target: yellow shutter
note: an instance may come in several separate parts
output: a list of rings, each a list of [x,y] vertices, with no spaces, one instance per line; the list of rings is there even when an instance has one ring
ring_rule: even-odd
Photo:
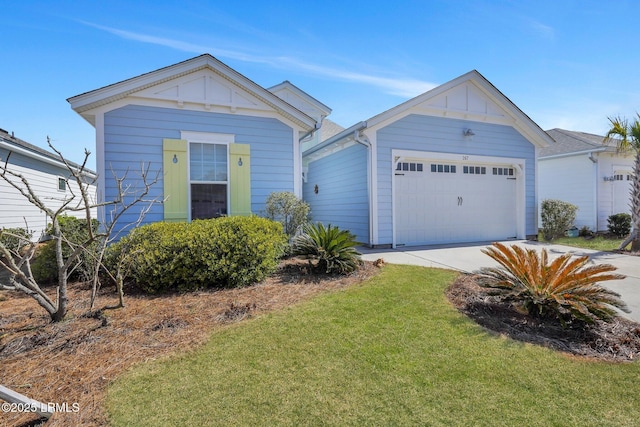
[[[229,160],[230,178],[229,182],[230,196],[230,215],[239,216],[246,216],[251,214],[251,187],[250,164],[250,144],[232,144],[229,144]]]
[[[180,222],[188,220],[188,194],[187,157],[187,141],[178,139],[163,139],[163,160],[164,204],[164,220],[168,222]]]

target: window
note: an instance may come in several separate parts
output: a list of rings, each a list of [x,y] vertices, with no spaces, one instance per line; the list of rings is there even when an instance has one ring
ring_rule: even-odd
[[[424,164],[420,163],[399,162],[396,167],[396,171],[412,171],[423,172],[423,165]]]
[[[497,175],[502,176],[502,175],[507,176],[513,176],[514,174],[514,169],[512,168],[495,168],[494,166],[493,171],[493,175]]]
[[[65,179],[63,178],[58,178],[58,191],[66,191],[67,187],[67,183]]]
[[[191,201],[191,219],[203,219],[219,217],[227,214],[227,186],[228,182],[227,161],[227,145],[222,144],[191,142],[189,146],[189,156]]]
[[[474,166],[463,166],[463,173],[466,174],[485,175],[486,173],[486,167]]]
[[[431,172],[438,173],[456,173],[456,166],[454,165],[440,164],[431,164],[430,169],[431,167]]]

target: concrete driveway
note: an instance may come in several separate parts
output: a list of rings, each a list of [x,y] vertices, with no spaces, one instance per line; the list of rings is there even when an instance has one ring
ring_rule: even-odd
[[[480,251],[492,243],[483,243],[456,245],[440,245],[391,249],[381,249],[359,248],[363,255],[363,259],[373,261],[381,257],[387,263],[396,264],[415,265],[429,267],[450,269],[470,273],[482,267],[498,266],[498,264]],[[622,280],[603,282],[604,286],[620,294],[623,299],[630,309],[631,313],[622,313],[622,315],[640,323],[640,257],[591,250],[523,240],[501,242],[508,245],[516,244],[524,248],[532,248],[538,250],[545,247],[550,255],[560,255],[568,252],[577,256],[588,255],[593,263],[608,263],[617,267],[617,272],[628,277]]]

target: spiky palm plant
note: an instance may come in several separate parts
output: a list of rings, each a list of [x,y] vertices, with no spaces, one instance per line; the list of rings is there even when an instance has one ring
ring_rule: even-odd
[[[303,233],[295,237],[292,244],[293,253],[317,262],[315,267],[328,273],[336,273],[345,274],[355,271],[362,263],[359,252],[354,247],[358,244],[355,240],[355,236],[347,230],[341,230],[337,227],[330,224],[326,227],[321,223],[315,224],[307,224],[303,229]]]
[[[574,257],[570,254],[564,254],[550,261],[547,252],[543,247],[540,256],[536,250],[530,249],[526,250],[516,245],[509,246],[499,243],[495,243],[490,247],[482,251],[499,263],[501,267],[491,268],[487,267],[477,271],[480,285],[494,289],[501,295],[526,309],[529,314],[548,317],[555,317],[563,323],[567,320],[578,319],[588,323],[593,323],[598,319],[610,322],[617,314],[615,308],[629,312],[625,303],[620,299],[620,295],[599,285],[603,281],[623,279],[623,275],[611,273],[617,268],[609,264],[588,265],[588,256]]]

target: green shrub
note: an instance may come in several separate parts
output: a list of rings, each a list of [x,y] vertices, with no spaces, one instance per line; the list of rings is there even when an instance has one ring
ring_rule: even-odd
[[[56,257],[55,240],[49,240],[40,247],[37,252],[31,267],[35,280],[39,283],[47,284],[56,282],[58,278],[58,271]],[[61,232],[65,239],[69,241],[71,245],[63,241],[62,249],[63,255],[65,262],[78,245],[86,242],[89,237],[89,232],[86,219],[80,219],[70,216],[62,216],[58,218]],[[91,278],[93,273],[92,261],[93,257],[87,252],[82,252],[79,257],[77,265],[72,270],[69,276],[69,279],[87,280]],[[99,223],[96,219],[92,219],[90,225],[94,233],[98,231]],[[87,251],[97,250],[97,241],[87,246]],[[44,231],[49,235],[53,235],[53,227],[50,223]]]
[[[516,245],[508,246],[495,242],[492,246],[482,251],[500,264],[498,268],[484,268],[478,271],[478,283],[482,286],[495,289],[497,294],[524,308],[530,315],[555,318],[564,324],[575,319],[590,323],[596,320],[610,321],[617,315],[615,307],[629,313],[628,308],[617,293],[598,285],[599,282],[622,279],[626,276],[612,273],[616,268],[610,264],[588,265],[589,257],[585,256],[573,258],[569,253],[562,255],[551,261],[544,247],[540,255],[533,249],[526,250]]]
[[[551,240],[563,236],[566,230],[571,228],[575,220],[578,207],[570,203],[559,200],[547,199],[542,202],[541,207],[542,231],[543,235],[546,240]]]
[[[34,233],[24,228],[2,228],[0,235],[0,243],[12,253],[18,253],[21,248],[30,243],[31,239]],[[2,255],[0,252],[0,259]]]
[[[150,293],[172,290],[186,291],[210,287],[239,287],[260,281],[275,270],[287,239],[279,223],[264,218],[252,217],[222,217],[214,219],[193,221],[192,223],[153,223],[133,230],[117,243],[111,246],[106,260],[110,264],[123,257],[128,257],[129,268],[127,277],[131,279],[142,289]]]
[[[266,201],[265,213],[267,218],[280,222],[282,224],[284,233],[290,238],[294,236],[309,220],[310,206],[305,202],[301,200],[292,193],[288,192],[274,192],[269,195]]]
[[[354,248],[357,244],[354,235],[347,230],[342,230],[330,224],[325,228],[323,224],[319,223],[305,226],[301,235],[296,236],[293,240],[292,249],[294,254],[302,256],[308,259],[317,261],[316,268],[327,273],[332,273],[347,274],[357,269],[362,263],[359,252]]]
[[[582,237],[593,237],[595,233],[587,226],[584,226],[580,228],[579,232],[579,236]]]
[[[618,213],[608,217],[608,231],[618,237],[624,237],[628,236],[631,230],[631,215],[624,213]]]

